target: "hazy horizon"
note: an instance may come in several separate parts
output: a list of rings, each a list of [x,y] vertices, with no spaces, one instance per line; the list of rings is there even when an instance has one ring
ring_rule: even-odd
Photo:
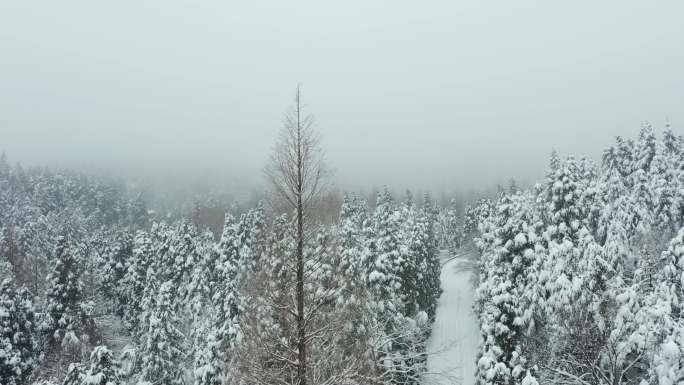
[[[430,2],[426,3],[361,1],[327,4],[311,1],[288,4],[271,1],[248,3],[154,1],[141,4],[126,1],[104,4],[86,2],[34,4],[10,1],[0,5],[0,45],[3,49],[0,78],[0,146],[12,160],[30,165],[111,170],[127,175],[162,175],[166,178],[226,179],[226,183],[252,188],[262,183],[261,173],[297,84],[302,83],[305,103],[316,119],[322,142],[341,189],[368,189],[386,184],[398,188],[464,190],[487,187],[514,178],[529,183],[542,176],[551,149],[597,158],[615,135],[635,136],[643,120],[660,129],[669,118],[677,134],[681,134],[684,85],[684,40],[681,25],[684,3],[673,0],[650,4],[634,1],[551,3],[538,1],[504,2]]]

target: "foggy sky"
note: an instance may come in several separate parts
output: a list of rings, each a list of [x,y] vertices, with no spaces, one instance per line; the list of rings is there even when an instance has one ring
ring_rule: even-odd
[[[343,187],[379,186],[447,188],[488,185],[514,177],[527,182],[542,175],[551,149],[596,157],[616,133],[635,137],[643,120],[660,127],[669,118],[680,135],[684,115],[684,1],[621,0],[599,1],[381,1],[365,0],[329,1],[5,1],[0,2],[0,147],[13,160],[30,164],[109,169],[184,176],[192,172],[247,184],[257,181],[298,82],[302,84],[304,101],[316,118],[328,159]]]

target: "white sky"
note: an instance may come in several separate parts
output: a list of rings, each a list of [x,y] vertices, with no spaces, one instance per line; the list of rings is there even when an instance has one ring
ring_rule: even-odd
[[[681,0],[527,1],[392,1],[356,0],[338,1],[14,1],[0,1],[0,146],[12,159],[33,164],[102,167],[182,175],[193,169],[209,174],[257,180],[298,81],[303,84],[305,102],[316,116],[327,154],[343,187],[383,185],[442,188],[486,185],[514,177],[527,181],[542,175],[551,149],[597,156],[615,134],[635,136],[642,121],[648,120],[660,127],[668,117],[680,134],[684,115],[684,4]]]

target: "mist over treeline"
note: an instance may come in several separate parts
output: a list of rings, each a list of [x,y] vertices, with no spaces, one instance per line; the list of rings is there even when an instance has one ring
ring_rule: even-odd
[[[212,167],[191,166],[170,168],[135,168],[134,164],[126,168],[117,168],[84,162],[45,162],[38,160],[18,161],[13,158],[11,152],[5,150],[2,154],[9,165],[18,165],[27,169],[43,169],[56,172],[102,177],[127,190],[133,195],[140,195],[150,208],[162,216],[191,215],[198,205],[207,210],[218,212],[232,211],[239,212],[255,205],[266,198],[266,188],[263,178],[263,170],[259,169],[251,175],[240,175],[239,170],[231,169],[220,170]],[[370,186],[354,187],[335,181],[328,192],[327,203],[332,213],[339,209],[344,193],[355,193],[367,199],[373,208],[378,192],[386,187],[397,197],[404,197],[409,193],[417,203],[427,193],[441,208],[453,205],[460,213],[465,205],[483,197],[493,198],[502,189],[529,187],[529,183],[511,178],[499,182],[472,186],[454,186],[435,188],[385,184],[382,180]]]

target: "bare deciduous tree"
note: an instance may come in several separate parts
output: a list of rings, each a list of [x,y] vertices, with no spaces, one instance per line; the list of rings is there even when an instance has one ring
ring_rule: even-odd
[[[297,355],[297,385],[307,385],[307,331],[304,288],[305,274],[304,245],[312,206],[325,189],[327,172],[323,159],[323,153],[319,143],[319,139],[313,128],[313,116],[304,113],[299,85],[296,90],[294,107],[286,116],[280,135],[265,171],[266,175],[274,190],[275,195],[294,216],[296,229],[296,251],[295,255],[296,283],[295,295],[296,299]]]

